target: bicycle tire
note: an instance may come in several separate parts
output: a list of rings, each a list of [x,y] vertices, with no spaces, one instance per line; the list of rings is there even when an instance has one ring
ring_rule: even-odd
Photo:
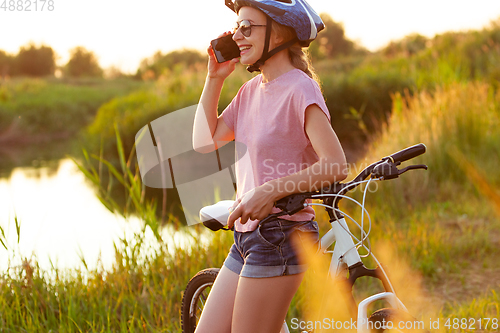
[[[182,299],[181,314],[181,324],[183,333],[194,333],[197,324],[210,290],[221,268],[209,268],[198,272],[197,274],[192,277],[187,285]]]
[[[405,333],[416,332],[430,332],[422,327],[421,329],[410,327],[412,328],[399,328],[397,323],[394,320],[416,323],[417,319],[412,316],[404,311],[391,308],[384,308],[376,311],[372,313],[368,319],[368,322],[371,322],[370,326],[370,331],[373,333],[380,333],[392,331]],[[392,329],[390,329],[385,325],[388,321],[392,321]]]

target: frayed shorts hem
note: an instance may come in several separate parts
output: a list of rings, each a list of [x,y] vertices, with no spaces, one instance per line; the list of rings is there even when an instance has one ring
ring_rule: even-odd
[[[290,265],[270,266],[266,266],[244,265],[230,255],[226,259],[223,264],[225,266],[230,270],[242,277],[261,278],[274,277],[279,276],[299,274],[305,272],[309,266],[305,265]]]

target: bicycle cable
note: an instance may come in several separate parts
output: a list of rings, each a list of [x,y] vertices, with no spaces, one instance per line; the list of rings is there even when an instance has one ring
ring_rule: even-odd
[[[366,257],[370,255],[371,251],[371,245],[368,237],[371,230],[371,220],[370,216],[368,212],[364,207],[366,195],[368,189],[369,183],[374,180],[372,179],[357,182],[349,185],[345,188],[342,191],[349,187],[357,186],[364,183],[368,183],[368,184],[364,191],[363,202],[362,204],[358,201],[350,197],[344,195],[338,194],[333,194],[313,195],[312,198],[318,198],[324,196],[330,196],[342,198],[345,198],[352,201],[356,204],[361,207],[362,211],[361,213],[362,221],[361,227],[352,217],[340,210],[332,206],[327,205],[323,204],[316,204],[314,203],[306,204],[311,206],[314,205],[323,206],[338,212],[346,216],[355,224],[360,228],[361,232],[360,239],[361,237],[361,241],[350,232],[350,230],[346,229],[339,223],[340,226],[352,237],[358,242],[355,246],[356,250],[357,248],[362,247],[366,249],[368,253],[364,255],[359,255],[362,257]],[[369,220],[369,228],[368,232],[365,232],[363,226],[364,214],[366,214]],[[368,243],[368,248],[362,243],[366,240]],[[335,221],[339,222],[338,217]],[[347,250],[350,251],[351,249]]]
[[[334,210],[342,214],[351,221],[359,227],[361,226],[351,217],[351,216],[344,212],[339,209],[333,208],[330,206],[323,204],[316,203],[312,203],[311,206],[315,205],[316,206],[321,206],[329,208]],[[352,237],[358,242],[351,248],[347,250],[344,254],[351,250],[356,248],[360,243],[360,240],[348,229],[346,229],[339,223],[342,229],[343,229]],[[364,247],[367,251],[369,250],[365,245]],[[369,242],[369,239],[366,240]]]
[[[396,293],[385,271],[380,263],[371,250],[371,247],[370,242],[369,245],[370,250],[368,254],[365,256],[367,256],[371,255],[374,260],[384,275],[387,281],[392,292],[396,295]],[[364,211],[366,211],[365,207],[365,203],[366,195],[369,186],[372,179],[370,178],[364,192],[363,197],[363,201],[362,206]],[[367,238],[368,242],[369,242],[368,236],[371,230],[371,219],[369,219],[369,230],[367,236]],[[363,220],[364,214],[362,214],[361,217],[361,228],[363,228]],[[367,212],[367,216],[369,217],[369,215]]]
[[[363,242],[365,238],[363,238],[364,226],[364,215],[363,211],[366,211],[365,206],[366,194],[370,185],[370,183],[372,180],[372,178],[371,177],[368,181],[363,194],[363,199],[362,204],[363,210],[361,214],[361,246],[363,246]],[[371,218],[369,218],[369,230],[366,234],[366,239],[368,239],[368,236],[371,230]],[[371,247],[369,244],[369,249],[370,249],[366,256],[369,256],[371,252]],[[367,215],[369,216],[368,212]]]
[[[392,293],[397,296],[395,291],[390,281],[386,272],[376,257],[371,250],[371,244],[369,239],[369,235],[371,231],[371,218],[368,212],[365,207],[366,198],[366,194],[368,190],[369,183],[375,179],[370,179],[368,180],[362,181],[354,183],[348,186],[357,185],[364,183],[368,183],[364,191],[362,203],[350,197],[344,195],[336,194],[328,194],[318,195],[312,196],[312,198],[324,196],[333,196],[347,199],[352,201],[356,204],[361,207],[361,225],[358,224],[355,219],[350,216],[344,212],[332,206],[327,205],[318,203],[311,203],[306,205],[314,206],[313,205],[326,207],[331,209],[340,213],[345,217],[346,217],[359,227],[361,231],[361,241],[355,236],[351,233],[349,229],[344,228],[340,222],[339,224],[346,232],[358,242],[351,248],[341,255],[342,258],[346,253],[355,248],[357,251],[359,247],[362,247],[368,251],[368,253],[364,255],[360,255],[362,258],[370,256],[373,258],[382,272],[388,283]],[[363,226],[364,217],[365,213],[367,215],[369,222],[369,228],[367,232],[364,231]],[[363,242],[365,239],[368,244],[368,248]],[[338,216],[335,221],[339,222],[339,221]]]

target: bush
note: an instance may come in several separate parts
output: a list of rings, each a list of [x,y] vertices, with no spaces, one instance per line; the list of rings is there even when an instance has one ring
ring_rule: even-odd
[[[55,54],[51,47],[41,45],[38,49],[35,45],[31,44],[26,47],[21,47],[16,59],[16,66],[17,68],[16,73],[20,75],[35,76],[39,77],[49,75],[54,75],[55,69]]]
[[[103,71],[100,67],[97,59],[95,55],[91,51],[87,51],[84,47],[74,47],[70,52],[70,59],[65,67],[65,75],[72,77],[82,77],[86,76],[91,77],[102,77]]]
[[[8,54],[4,51],[0,49],[0,78],[2,78],[13,74],[14,68],[14,57]],[[1,100],[1,95],[0,98]]]
[[[159,51],[154,54],[151,58],[143,59],[138,70],[135,77],[145,79],[157,79],[162,75],[164,71],[170,71],[174,66],[179,65],[189,67],[193,66],[196,64],[206,63],[206,55],[201,54],[198,50],[182,49],[184,50],[177,50],[164,55]]]

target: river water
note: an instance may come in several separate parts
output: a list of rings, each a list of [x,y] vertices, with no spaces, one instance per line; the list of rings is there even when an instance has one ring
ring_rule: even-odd
[[[58,269],[73,268],[83,268],[82,256],[90,269],[97,268],[99,257],[104,268],[110,268],[114,261],[115,250],[113,244],[119,242],[122,237],[130,238],[133,234],[141,231],[143,223],[136,218],[124,218],[110,212],[97,198],[93,189],[71,159],[61,159],[56,169],[47,167],[22,167],[13,169],[8,178],[0,178],[0,226],[4,229],[8,251],[0,243],[0,272],[20,264],[23,257],[31,258],[34,253],[37,262],[43,270],[51,270],[52,265]],[[170,243],[185,246],[188,239],[180,232],[176,232],[171,228],[163,228],[162,237]],[[148,244],[154,244],[156,240],[148,228],[144,236]],[[15,222],[16,217],[21,226],[19,242]],[[208,241],[209,235],[207,234],[203,241]]]

